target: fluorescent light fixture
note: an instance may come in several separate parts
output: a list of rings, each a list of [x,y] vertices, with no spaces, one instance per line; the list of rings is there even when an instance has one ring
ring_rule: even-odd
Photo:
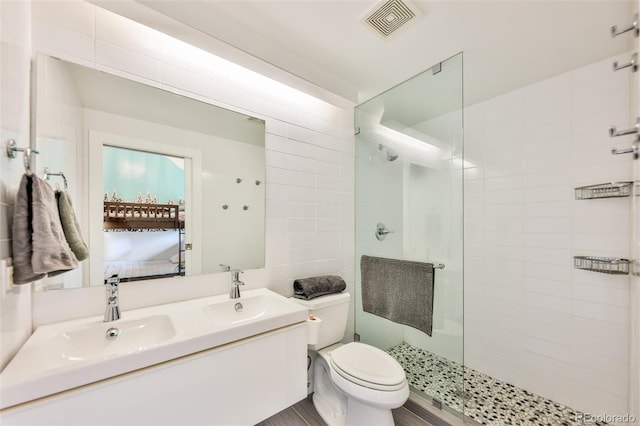
[[[308,107],[310,103],[319,103],[326,104],[324,101],[265,76],[182,41],[160,32],[162,39],[162,51],[169,58],[179,58],[187,70],[222,81],[231,81],[240,86],[245,88],[253,94],[270,96],[275,99],[286,99],[288,104],[292,102]]]

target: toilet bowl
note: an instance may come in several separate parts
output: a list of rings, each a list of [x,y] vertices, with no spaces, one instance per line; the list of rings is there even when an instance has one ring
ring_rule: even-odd
[[[385,426],[394,424],[391,410],[403,405],[409,397],[409,388],[404,371],[398,362],[387,353],[373,346],[358,342],[344,344],[340,343],[344,335],[349,304],[349,293],[341,293],[337,295],[323,296],[309,301],[295,300],[306,306],[313,317],[322,320],[312,326],[321,328],[310,334],[315,338],[309,342],[310,351],[316,354],[312,369],[313,397],[314,406],[325,422],[330,426],[350,426],[354,425],[373,426]]]

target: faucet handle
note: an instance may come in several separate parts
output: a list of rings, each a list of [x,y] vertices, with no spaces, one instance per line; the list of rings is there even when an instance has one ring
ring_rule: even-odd
[[[244,272],[243,271],[238,269],[234,269],[230,271],[232,275],[232,280],[230,292],[230,298],[232,299],[236,299],[240,298],[240,292],[239,287],[240,285],[244,285],[244,282],[240,281],[239,278],[239,274]]]
[[[109,286],[112,287],[117,287],[120,281],[119,278],[118,274],[115,274],[105,280],[104,284]]]
[[[118,320],[120,317],[120,313],[118,303],[118,289],[119,279],[118,274],[115,274],[105,280],[106,296],[107,307],[104,318],[104,322],[109,322]]]
[[[232,279],[232,280],[240,285],[244,285],[244,283],[239,280],[239,275],[240,273],[244,273],[245,272],[239,269],[233,269],[232,271],[231,269]]]

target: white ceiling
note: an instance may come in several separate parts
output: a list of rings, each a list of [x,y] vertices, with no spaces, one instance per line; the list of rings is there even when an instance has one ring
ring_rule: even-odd
[[[633,1],[558,0],[554,1],[528,0],[414,1],[423,14],[411,21],[387,39],[383,39],[361,23],[360,19],[380,2],[369,0],[137,0],[137,6],[144,6],[148,12],[167,16],[216,41],[235,48],[355,103],[360,103],[460,52],[464,51],[464,86],[465,104],[470,104],[628,50],[632,45],[632,36],[610,38],[609,25],[627,26],[632,22]]]

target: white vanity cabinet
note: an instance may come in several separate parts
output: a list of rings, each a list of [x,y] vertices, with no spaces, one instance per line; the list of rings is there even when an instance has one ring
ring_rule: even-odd
[[[306,323],[302,322],[251,337],[67,391],[5,409],[0,414],[0,421],[3,426],[16,425],[83,425],[137,425],[253,425],[306,397],[306,380],[307,338]]]

